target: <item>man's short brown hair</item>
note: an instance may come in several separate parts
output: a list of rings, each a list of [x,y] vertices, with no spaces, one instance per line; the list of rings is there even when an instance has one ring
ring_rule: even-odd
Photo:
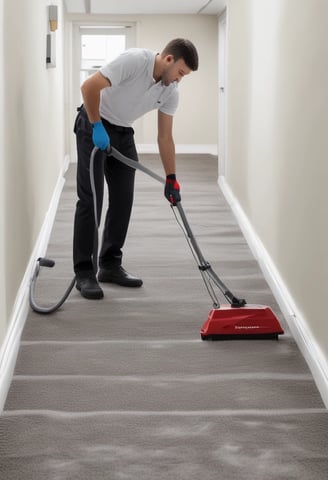
[[[171,55],[174,57],[174,61],[181,59],[183,59],[185,63],[192,71],[196,71],[198,68],[198,54],[196,49],[192,42],[186,39],[178,38],[170,41],[163,50],[162,55],[166,56],[167,55]]]

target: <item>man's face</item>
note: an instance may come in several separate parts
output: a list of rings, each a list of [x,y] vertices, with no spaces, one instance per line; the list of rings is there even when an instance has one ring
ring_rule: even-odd
[[[175,63],[173,55],[167,55],[165,58],[165,65],[161,80],[164,85],[167,86],[175,81],[179,82],[184,76],[190,74],[191,70],[185,63],[183,59],[179,59]]]

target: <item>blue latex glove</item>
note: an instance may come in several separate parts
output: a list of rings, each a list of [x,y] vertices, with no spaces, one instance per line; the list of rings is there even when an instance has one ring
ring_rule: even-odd
[[[92,138],[94,145],[100,149],[101,150],[106,150],[110,143],[110,139],[108,134],[101,121],[99,121],[92,124],[93,130]]]

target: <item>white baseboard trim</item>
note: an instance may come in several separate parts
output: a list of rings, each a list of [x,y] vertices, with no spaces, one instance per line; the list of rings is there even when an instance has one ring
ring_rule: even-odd
[[[11,382],[15,366],[22,332],[29,310],[29,289],[30,279],[34,270],[36,259],[45,255],[56,214],[58,205],[63,187],[65,182],[64,175],[69,165],[69,157],[66,156],[53,193],[52,198],[37,240],[29,261],[17,294],[9,323],[9,326],[0,351],[0,413],[2,412]]]
[[[218,154],[218,149],[217,144],[175,144],[175,150],[177,154],[209,154],[217,156]],[[159,152],[157,144],[138,144],[136,145],[138,153],[158,154]]]
[[[265,278],[269,285],[277,301],[286,320],[292,334],[310,369],[321,396],[326,408],[328,408],[328,362],[312,333],[305,318],[299,310],[274,264],[272,260],[261,241],[254,231],[248,219],[238,201],[233,194],[224,177],[220,175],[218,183],[234,214],[248,244],[253,254],[257,260]]]

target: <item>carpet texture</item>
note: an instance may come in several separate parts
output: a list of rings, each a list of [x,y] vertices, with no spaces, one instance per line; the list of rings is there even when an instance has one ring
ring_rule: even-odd
[[[84,300],[75,288],[63,307],[53,315],[42,316],[30,311],[23,333],[13,380],[0,421],[0,478],[6,480],[136,480],[293,480],[326,480],[328,476],[328,415],[309,370],[292,337],[270,290],[263,277],[217,184],[217,158],[209,155],[178,155],[178,177],[182,187],[182,202],[188,219],[205,258],[234,293],[252,303],[269,305],[279,318],[286,333],[278,340],[200,341],[200,330],[212,305],[185,239],[163,195],[161,184],[141,173],[137,173],[135,203],[124,258],[124,267],[144,280],[143,288],[133,289],[103,284],[105,298],[98,301]],[[76,167],[73,163],[68,171],[48,249],[48,256],[57,261],[54,269],[41,269],[36,292],[38,303],[48,305],[61,296],[72,277],[72,226],[76,199],[75,188]],[[163,175],[159,159],[155,156],[140,155],[140,160],[149,168]]]

